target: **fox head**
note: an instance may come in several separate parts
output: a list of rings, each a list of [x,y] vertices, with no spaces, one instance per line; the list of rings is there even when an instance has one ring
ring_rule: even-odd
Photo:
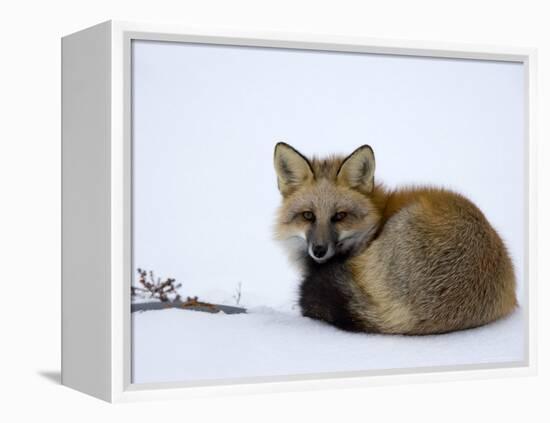
[[[274,164],[277,176],[278,188],[282,195],[282,204],[279,210],[275,231],[277,239],[286,243],[292,252],[300,259],[311,258],[315,263],[322,264],[338,256],[345,255],[361,250],[374,235],[380,220],[380,213],[373,200],[375,160],[373,151],[370,146],[364,144],[347,157],[330,157],[326,159],[309,159],[286,143],[277,143],[274,153]]]

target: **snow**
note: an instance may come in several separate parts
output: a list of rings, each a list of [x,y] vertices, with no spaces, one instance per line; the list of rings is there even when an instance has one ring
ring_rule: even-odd
[[[260,307],[250,309],[247,314],[226,315],[174,309],[133,313],[133,383],[183,382],[293,375],[324,374],[339,372],[430,367],[519,362],[524,359],[523,314],[521,309],[504,319],[480,328],[440,335],[424,336],[402,336],[345,332],[324,323],[301,316],[296,312]]]

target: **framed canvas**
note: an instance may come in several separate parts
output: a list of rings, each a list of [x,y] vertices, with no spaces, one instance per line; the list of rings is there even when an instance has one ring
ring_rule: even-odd
[[[62,266],[62,384],[112,402],[239,392],[258,392],[531,374],[535,371],[534,324],[535,260],[534,78],[536,52],[526,49],[298,34],[242,33],[109,21],[62,38],[63,261]]]

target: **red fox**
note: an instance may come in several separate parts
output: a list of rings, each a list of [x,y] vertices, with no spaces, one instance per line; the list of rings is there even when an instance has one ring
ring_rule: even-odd
[[[282,199],[275,230],[277,239],[284,242],[301,269],[303,278],[299,290],[299,306],[304,316],[322,320],[342,329],[352,331],[417,335],[442,333],[484,325],[512,312],[517,307],[514,269],[504,243],[479,209],[462,195],[440,188],[420,187],[389,190],[374,181],[375,161],[373,150],[367,145],[361,146],[347,157],[332,157],[325,159],[309,159],[287,144],[279,143],[275,146],[274,163]]]

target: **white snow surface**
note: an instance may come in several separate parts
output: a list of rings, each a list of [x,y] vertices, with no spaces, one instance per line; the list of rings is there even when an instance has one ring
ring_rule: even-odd
[[[296,375],[328,375],[338,372],[396,369],[519,362],[524,359],[523,316],[521,308],[507,318],[483,327],[441,335],[419,336],[402,336],[345,332],[322,322],[304,317],[295,312],[261,307],[249,309],[247,314],[226,315],[174,309],[133,313],[133,383],[186,382]]]

